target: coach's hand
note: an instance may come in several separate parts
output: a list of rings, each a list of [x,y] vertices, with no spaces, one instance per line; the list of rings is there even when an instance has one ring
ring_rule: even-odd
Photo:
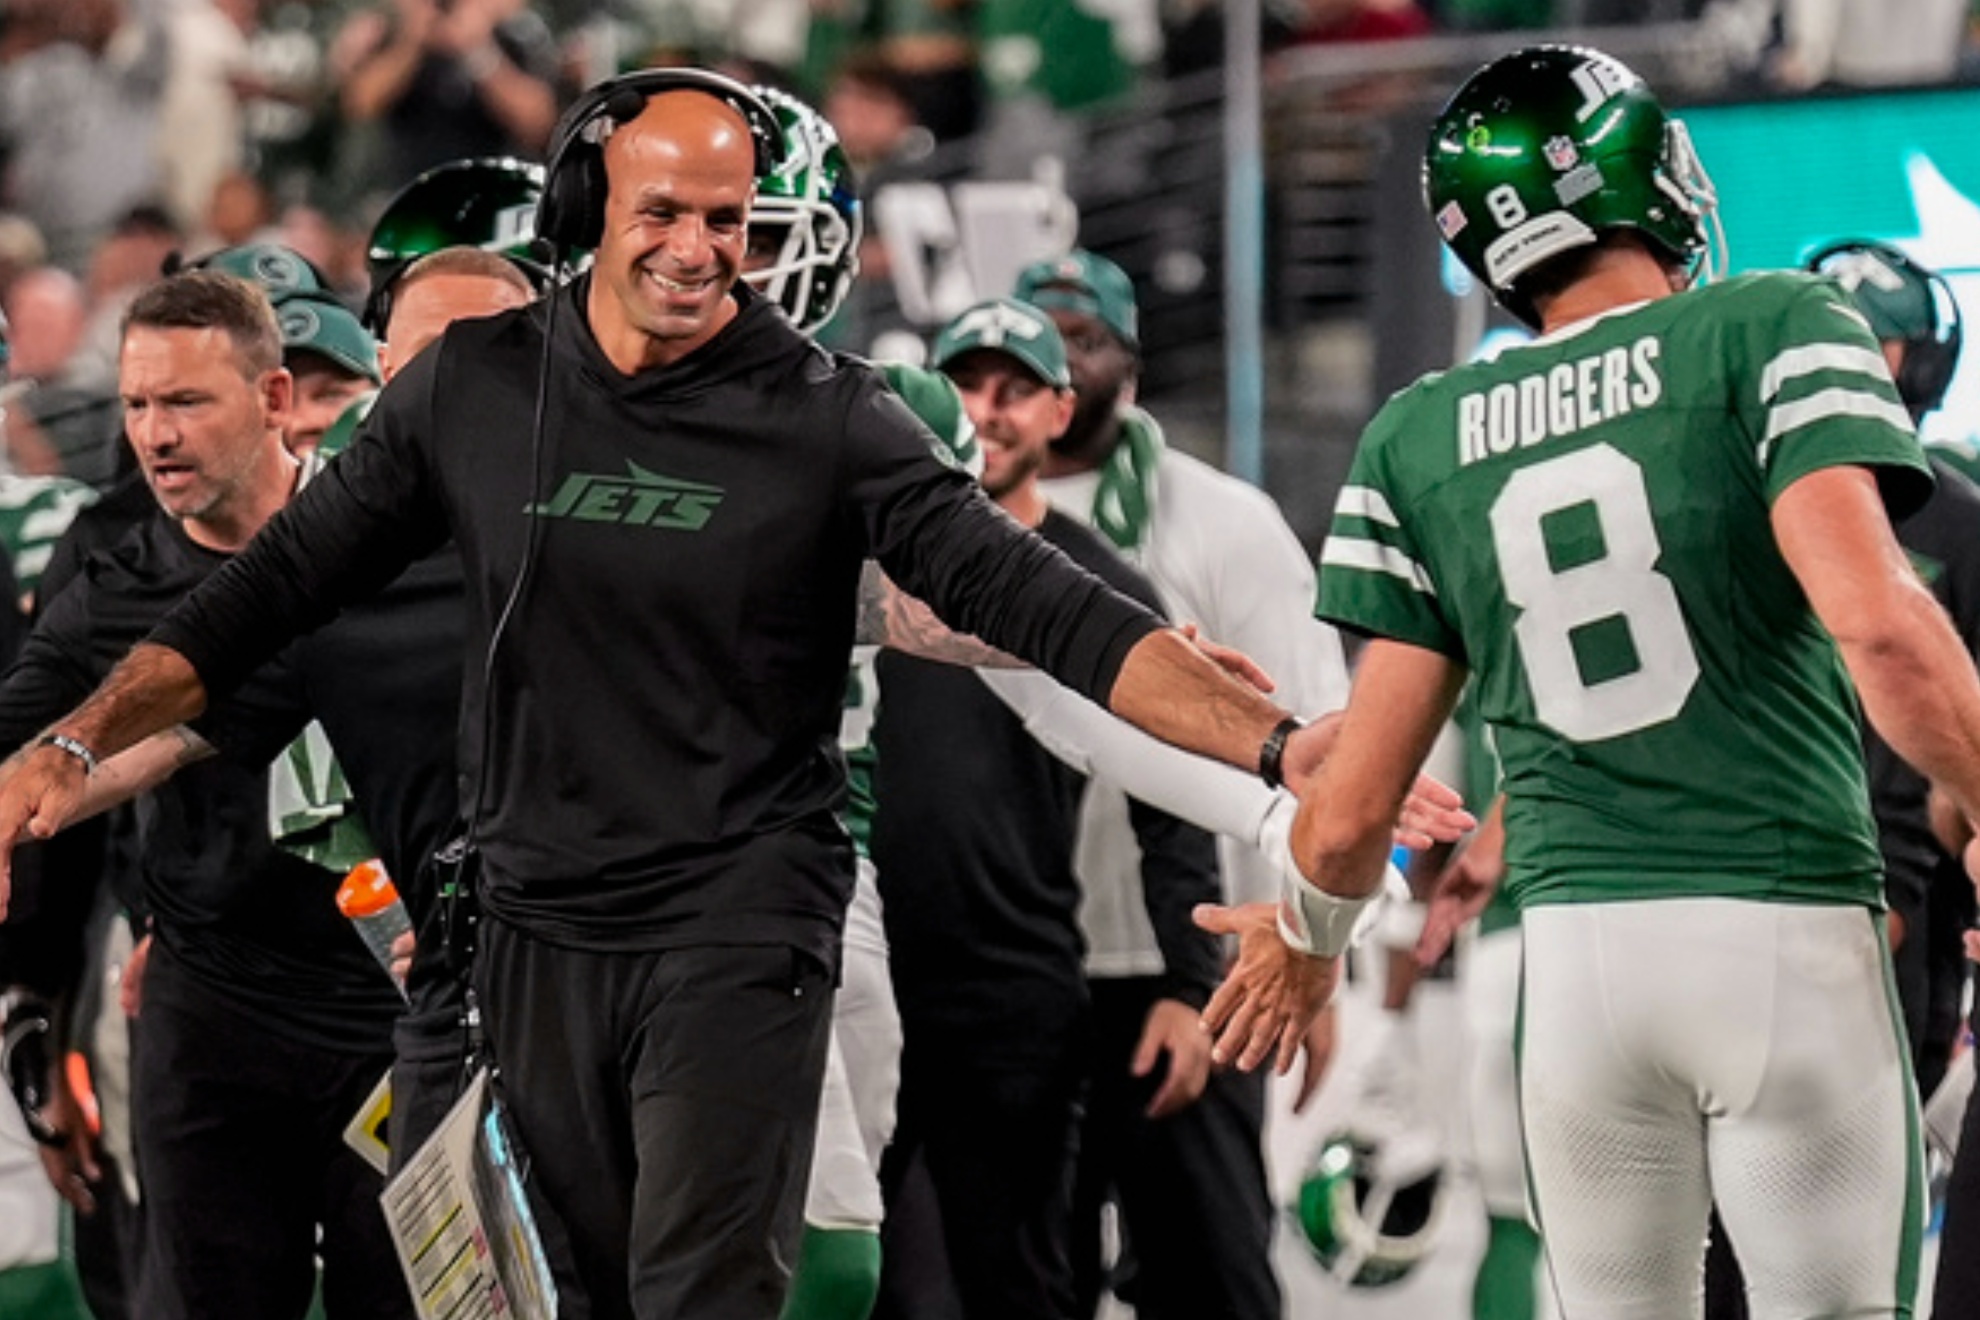
[[[0,764],[0,921],[5,919],[11,896],[11,865],[13,848],[18,841],[49,839],[72,818],[83,796],[86,777],[85,764],[77,755],[48,744],[31,743]]]

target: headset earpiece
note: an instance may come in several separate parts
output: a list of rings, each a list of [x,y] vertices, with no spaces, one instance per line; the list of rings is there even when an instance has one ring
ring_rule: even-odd
[[[1918,263],[1888,243],[1849,239],[1829,243],[1811,254],[1804,263],[1808,270],[1831,273],[1831,263],[1852,256],[1870,257],[1907,283],[1910,288],[1923,293],[1923,312],[1929,323],[1917,319],[1918,310],[1877,304],[1878,294],[1853,285],[1849,290],[1881,339],[1902,341],[1905,352],[1895,377],[1898,393],[1916,420],[1940,407],[1956,369],[1963,341],[1963,323],[1957,300],[1948,281],[1939,273]]]
[[[538,207],[536,232],[564,251],[595,248],[602,237],[607,183],[600,126],[621,124],[637,117],[652,96],[674,90],[697,90],[713,96],[734,108],[747,121],[752,139],[756,177],[771,173],[784,155],[782,130],[773,112],[743,85],[712,71],[688,68],[638,70],[600,83],[581,96],[564,115],[552,137],[543,192]]]

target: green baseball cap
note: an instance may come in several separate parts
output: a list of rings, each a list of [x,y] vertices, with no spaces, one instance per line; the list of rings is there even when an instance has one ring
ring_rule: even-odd
[[[1019,273],[1013,293],[1015,298],[1047,310],[1065,310],[1093,316],[1103,323],[1130,349],[1138,349],[1138,312],[1133,283],[1123,269],[1109,259],[1081,248],[1061,256],[1034,262]]]
[[[363,377],[374,384],[381,383],[376,343],[352,312],[329,294],[306,291],[271,297],[282,337],[285,360],[300,351],[319,355],[352,375]]]
[[[900,363],[883,363],[879,370],[889,386],[936,436],[941,446],[939,453],[973,476],[982,476],[983,462],[974,427],[955,384],[939,372]]]
[[[1021,363],[1042,381],[1058,389],[1070,388],[1071,380],[1063,341],[1053,322],[1038,307],[1010,298],[983,301],[969,308],[944,326],[935,338],[930,362],[939,370],[969,352],[983,350],[1002,352]]]
[[[187,264],[189,269],[212,269],[246,280],[262,288],[272,301],[293,293],[322,291],[327,287],[322,275],[310,261],[294,250],[276,244],[256,243],[221,249]]]

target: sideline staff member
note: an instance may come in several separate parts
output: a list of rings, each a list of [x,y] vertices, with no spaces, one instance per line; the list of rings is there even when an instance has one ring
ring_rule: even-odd
[[[387,387],[360,437],[244,555],[173,616],[44,744],[0,778],[0,838],[58,822],[82,784],[84,761],[191,715],[292,636],[380,586],[452,533],[469,580],[461,782],[478,786],[484,922],[476,976],[535,1188],[573,1239],[557,1283],[598,1316],[775,1317],[795,1254],[853,852],[834,814],[844,790],[836,737],[861,564],[869,557],[951,623],[1027,660],[1162,735],[1249,768],[1285,714],[1211,665],[1184,639],[997,513],[969,477],[932,457],[932,438],[867,367],[831,359],[737,280],[755,177],[775,156],[776,121],[742,88],[710,74],[675,70],[628,75],[574,105],[553,151],[538,231],[565,247],[595,247],[594,268],[536,308],[456,325]],[[545,434],[531,433],[542,389]]]

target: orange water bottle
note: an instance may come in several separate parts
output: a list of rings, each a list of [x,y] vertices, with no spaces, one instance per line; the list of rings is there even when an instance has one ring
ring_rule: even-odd
[[[410,918],[393,882],[377,859],[361,862],[349,872],[337,891],[336,902],[340,911],[352,921],[363,941],[380,963],[390,974],[393,959],[392,946],[400,935],[411,930]],[[404,982],[395,976],[394,981],[404,995]]]

